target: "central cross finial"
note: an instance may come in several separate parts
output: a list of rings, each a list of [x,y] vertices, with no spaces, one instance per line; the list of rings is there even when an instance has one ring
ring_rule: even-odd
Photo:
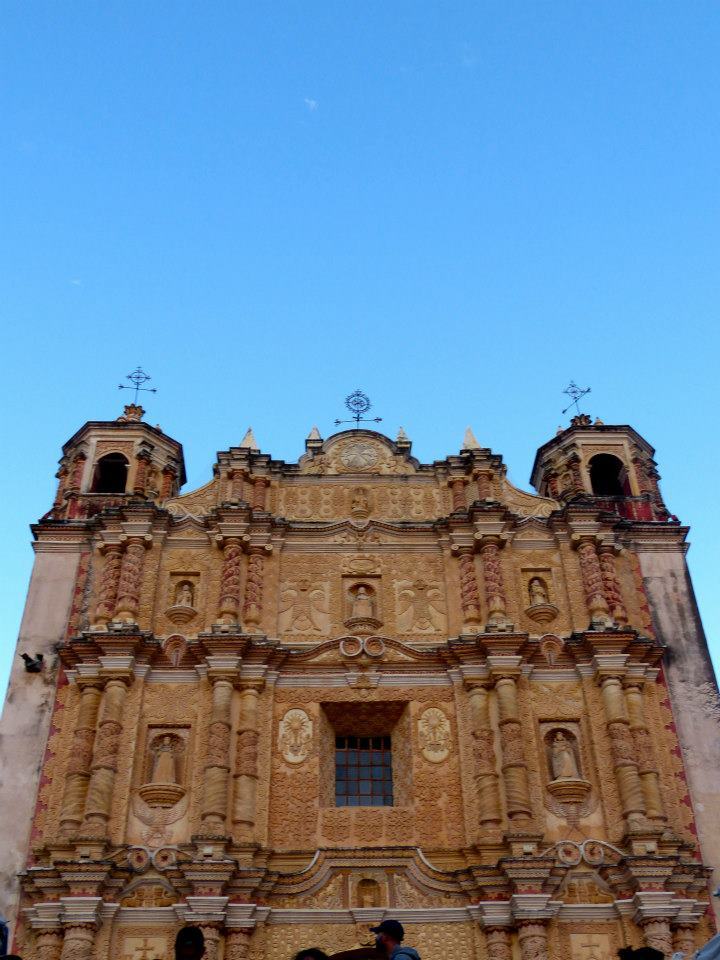
[[[132,382],[132,386],[123,385],[123,384],[118,385],[118,389],[127,389],[134,390],[135,394],[133,402],[137,405],[138,396],[139,392],[149,392],[156,393],[158,389],[145,387],[142,385],[151,379],[150,375],[146,374],[139,365],[136,369],[124,378]]]
[[[345,405],[352,414],[352,418],[348,420],[335,419],[335,425],[353,422],[355,423],[355,429],[358,429],[361,422],[374,422],[378,423],[382,421],[381,417],[371,418],[364,417],[363,414],[367,413],[371,407],[371,403],[367,395],[358,389],[345,398]]]
[[[574,405],[576,409],[576,416],[580,416],[579,404],[579,400],[592,391],[590,387],[583,389],[578,387],[576,383],[571,380],[569,386],[562,392],[569,396],[571,401],[566,408],[562,412],[564,416]]]

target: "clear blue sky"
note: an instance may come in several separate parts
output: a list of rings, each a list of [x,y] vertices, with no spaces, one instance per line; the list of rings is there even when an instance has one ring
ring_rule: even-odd
[[[717,392],[720,225],[719,162],[720,7],[712,2],[396,2],[168,3],[5,0],[0,11],[0,309],[5,397],[1,567],[3,676],[12,655],[32,558],[27,524],[49,509],[60,446],[85,420],[113,418],[120,412],[119,380],[140,362],[159,388],[147,416],[185,444],[190,489],[208,480],[216,451],[238,442],[251,423],[263,450],[295,460],[313,423],[327,436],[345,395],[359,385],[369,393],[391,436],[402,424],[423,460],[458,451],[466,424],[507,461],[512,480],[525,487],[534,452],[562,423],[563,388],[571,377],[592,387],[587,410],[609,422],[631,423],[655,446],[668,505],[693,528],[690,561],[708,634],[717,652],[720,622],[717,582]]]

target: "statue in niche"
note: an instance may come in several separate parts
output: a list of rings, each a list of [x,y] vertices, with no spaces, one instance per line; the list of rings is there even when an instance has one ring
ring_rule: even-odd
[[[164,735],[156,740],[152,745],[153,758],[151,779],[153,783],[178,783],[176,764],[176,744],[170,735]]]
[[[545,583],[543,579],[536,576],[529,581],[528,587],[530,606],[549,604],[549,594]]]
[[[566,779],[579,779],[580,775],[574,748],[570,737],[562,731],[557,731],[554,736],[550,745],[550,762],[552,775],[555,780]]]
[[[353,488],[351,503],[351,514],[355,519],[364,519],[370,516],[370,505],[368,491],[362,487]]]
[[[352,597],[351,618],[370,618],[374,617],[372,594],[365,585],[360,584]]]
[[[194,607],[194,590],[190,581],[184,580],[177,584],[175,595],[175,605],[185,607]]]
[[[360,908],[376,908],[381,906],[381,893],[379,883],[372,879],[364,878],[358,882],[357,889],[357,895]]]

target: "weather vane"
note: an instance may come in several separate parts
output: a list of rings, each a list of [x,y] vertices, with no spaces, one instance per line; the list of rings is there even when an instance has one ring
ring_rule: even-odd
[[[139,392],[149,392],[156,393],[158,389],[145,387],[142,385],[151,379],[150,375],[146,374],[138,364],[138,367],[126,377],[134,385],[130,386],[121,384],[117,388],[122,389],[134,390],[135,394],[133,402],[137,404]]]
[[[371,403],[367,395],[358,389],[345,398],[345,404],[347,408],[351,413],[353,417],[349,420],[335,419],[335,425],[353,422],[355,423],[355,429],[358,429],[361,422],[374,422],[378,423],[382,421],[381,417],[372,418],[368,418],[362,415],[369,411],[371,407]]]
[[[580,415],[579,404],[579,400],[592,391],[590,387],[583,389],[578,387],[574,381],[570,381],[569,386],[562,392],[569,396],[571,400],[570,404],[562,411],[563,415],[567,413],[574,405],[576,409],[576,415]]]

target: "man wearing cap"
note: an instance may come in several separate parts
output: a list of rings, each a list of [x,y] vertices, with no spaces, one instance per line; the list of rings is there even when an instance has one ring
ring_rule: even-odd
[[[401,945],[404,938],[404,928],[400,922],[392,919],[385,919],[377,927],[371,928],[371,932],[376,933],[376,948],[390,960],[420,960],[420,956],[414,948]]]

